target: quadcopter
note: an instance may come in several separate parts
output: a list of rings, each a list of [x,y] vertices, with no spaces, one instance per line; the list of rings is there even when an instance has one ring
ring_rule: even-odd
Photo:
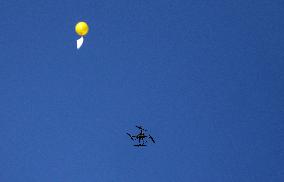
[[[149,134],[147,135],[144,133],[148,131],[141,126],[136,126],[136,128],[137,128],[141,131],[136,135],[132,135],[128,133],[126,133],[130,138],[133,142],[134,141],[138,140],[138,143],[133,146],[139,147],[148,146],[145,143],[149,142],[148,141],[147,139],[149,138],[154,144],[155,142],[155,141],[151,135]]]

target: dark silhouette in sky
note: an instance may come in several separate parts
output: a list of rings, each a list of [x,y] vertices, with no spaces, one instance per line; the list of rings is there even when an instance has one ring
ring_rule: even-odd
[[[283,0],[213,0],[56,0],[27,0],[23,1],[9,0],[0,0],[0,7],[0,182],[146,182],[282,182],[284,178],[283,168],[284,132],[283,114],[284,102],[284,19]],[[136,125],[135,121],[143,121],[143,126],[147,127],[156,144],[148,137],[147,147],[131,147],[134,143],[124,130]],[[89,31],[83,46],[78,52],[76,48],[77,35],[73,27],[80,21],[88,22]]]
[[[154,139],[152,138],[153,137],[144,133],[148,131],[141,126],[135,126],[141,131],[136,135],[132,135],[128,133],[127,134],[131,139],[132,140],[134,141],[135,138],[135,140],[138,139],[138,143],[140,144],[136,144],[133,146],[148,146],[144,144],[147,143],[147,138],[150,138],[153,143],[155,143]]]

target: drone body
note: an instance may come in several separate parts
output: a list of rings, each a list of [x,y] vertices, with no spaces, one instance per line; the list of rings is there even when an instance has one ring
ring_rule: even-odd
[[[136,135],[132,135],[128,133],[127,134],[130,138],[133,142],[134,141],[138,140],[138,144],[133,145],[138,147],[147,146],[145,143],[149,142],[148,141],[147,139],[149,138],[154,144],[155,142],[153,138],[150,134],[147,135],[144,133],[148,131],[141,126],[135,126],[141,131]]]

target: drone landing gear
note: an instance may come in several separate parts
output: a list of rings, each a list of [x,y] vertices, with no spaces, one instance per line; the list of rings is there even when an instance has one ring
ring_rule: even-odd
[[[137,144],[133,146],[139,147],[148,146],[144,144]]]

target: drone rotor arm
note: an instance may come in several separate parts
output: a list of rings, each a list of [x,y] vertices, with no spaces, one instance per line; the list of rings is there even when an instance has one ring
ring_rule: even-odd
[[[149,137],[152,141],[154,144],[155,142],[152,136],[150,134]]]
[[[131,136],[128,132],[127,134],[131,139],[132,140],[134,141],[133,136]]]

